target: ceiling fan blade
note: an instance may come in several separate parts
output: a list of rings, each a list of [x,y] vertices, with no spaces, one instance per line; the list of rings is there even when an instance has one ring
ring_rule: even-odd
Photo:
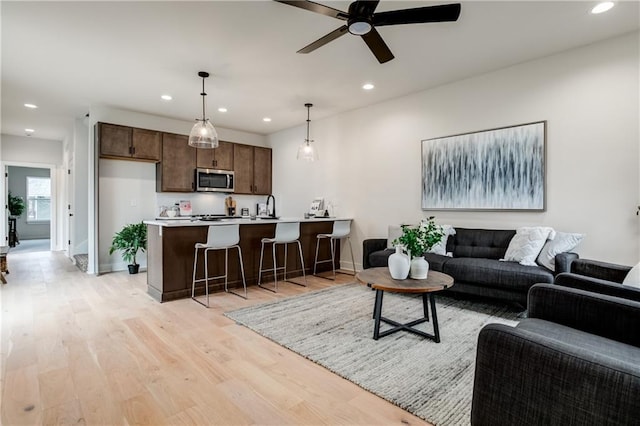
[[[349,13],[353,16],[372,16],[380,0],[358,0],[352,4],[349,8]]]
[[[380,35],[375,28],[372,28],[370,32],[361,36],[374,55],[381,64],[389,61],[395,58],[394,56]]]
[[[274,1],[296,7],[310,11],[343,20],[348,20],[348,14],[340,10],[336,9],[317,3],[310,1],[299,1],[293,0],[289,1],[285,0],[274,0]]]
[[[373,21],[374,26],[379,26],[403,24],[424,23],[437,22],[456,21],[460,15],[461,5],[458,3],[454,4],[441,5],[391,11],[374,14]]]
[[[337,29],[329,33],[299,50],[297,53],[309,53],[330,42],[347,33],[348,32],[348,28],[345,24]]]

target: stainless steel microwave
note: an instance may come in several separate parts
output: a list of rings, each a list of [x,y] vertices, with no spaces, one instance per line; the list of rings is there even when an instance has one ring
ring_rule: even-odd
[[[197,168],[195,173],[196,191],[201,192],[234,192],[234,173],[233,171]]]

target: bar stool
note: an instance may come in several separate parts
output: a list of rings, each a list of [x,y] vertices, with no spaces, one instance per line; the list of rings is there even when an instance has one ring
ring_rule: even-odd
[[[229,224],[227,225],[210,225],[208,228],[207,243],[195,243],[195,255],[194,260],[191,298],[206,307],[209,307],[209,280],[225,278],[225,291],[247,299],[247,291],[241,249],[239,245],[239,224]],[[228,251],[232,248],[237,248],[244,289],[244,295],[228,290]],[[225,268],[224,275],[210,277],[208,269],[208,251],[225,250]],[[196,279],[196,275],[198,258],[198,253],[200,249],[204,250],[205,277],[201,279]],[[206,304],[202,302],[195,297],[195,283],[205,281]]]
[[[316,270],[317,264],[331,262],[333,270],[333,280],[335,281],[336,277],[335,264],[335,251],[336,241],[345,238],[349,244],[351,255],[354,275],[356,274],[354,257],[351,242],[349,237],[350,231],[351,220],[336,220],[333,225],[332,233],[328,234],[318,234],[317,237],[316,251],[315,255],[314,270],[313,274],[316,275]],[[318,261],[318,256],[319,244],[322,239],[326,239],[330,242],[331,254],[331,259]],[[323,278],[329,278],[320,276]]]
[[[263,238],[261,241],[261,248],[259,272],[258,282],[258,286],[270,291],[277,292],[277,271],[283,269],[284,275],[283,280],[288,282],[286,277],[287,251],[287,246],[292,243],[297,243],[305,284],[289,281],[294,284],[306,287],[306,277],[303,257],[301,244],[299,240],[300,232],[300,222],[277,222],[275,230],[275,236],[272,238]],[[261,281],[263,269],[263,257],[265,244],[272,244],[273,273],[274,277],[274,289],[263,286]],[[284,266],[277,268],[276,255],[276,246],[279,244],[284,245]]]

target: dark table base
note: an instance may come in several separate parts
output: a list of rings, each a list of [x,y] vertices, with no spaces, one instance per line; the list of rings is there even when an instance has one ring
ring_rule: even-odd
[[[433,293],[422,293],[424,317],[404,324],[402,324],[382,316],[383,290],[376,289],[376,295],[373,316],[375,321],[373,339],[377,340],[380,338],[402,330],[430,339],[438,343],[440,342],[440,337],[436,311],[435,297]],[[430,321],[429,316],[429,304],[431,307],[431,318],[433,325],[433,335],[414,328],[415,325]],[[380,322],[383,322],[395,326],[390,329],[380,332]]]

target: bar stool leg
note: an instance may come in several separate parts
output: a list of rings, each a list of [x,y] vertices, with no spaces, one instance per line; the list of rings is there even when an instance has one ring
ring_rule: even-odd
[[[193,272],[192,281],[192,293],[191,298],[196,301],[195,296],[195,292],[196,274],[197,264],[198,254],[198,250],[196,247],[195,251],[194,260]]]
[[[288,258],[287,250],[288,244],[286,243],[284,243],[284,266],[283,277],[283,281],[287,281],[287,275],[286,277],[287,269],[287,256]]]
[[[333,278],[334,282],[336,280],[335,261],[335,251],[336,239],[332,238],[329,239],[330,244],[331,254],[331,262],[333,273]]]
[[[296,283],[295,284],[301,285],[305,287],[307,286],[307,282],[306,277],[305,268],[302,250],[300,241],[298,240],[296,240],[296,242],[298,246],[300,258],[302,269],[305,285]]]
[[[272,251],[273,265],[274,285],[274,292],[277,292],[277,272],[276,253],[276,243],[272,243]]]
[[[315,255],[314,264],[313,275],[316,275],[316,267],[318,262],[318,258],[319,244],[321,238],[318,235],[317,240]]]
[[[347,236],[347,240],[348,244],[349,244],[352,261],[353,272],[354,276],[356,275],[356,271],[354,254],[353,253],[352,244],[349,236]]]
[[[242,256],[241,247],[237,245],[235,246],[228,247],[227,250],[234,247],[238,249],[238,253],[240,268],[243,284],[244,292],[244,296],[231,290],[229,290],[226,280],[225,281],[225,292],[227,292],[236,295],[245,299],[247,299],[247,291],[246,282],[243,263]]]
[[[208,309],[209,305],[209,288],[208,283],[209,279],[208,270],[208,249],[204,250],[205,270],[205,281],[206,301],[206,306]]]

